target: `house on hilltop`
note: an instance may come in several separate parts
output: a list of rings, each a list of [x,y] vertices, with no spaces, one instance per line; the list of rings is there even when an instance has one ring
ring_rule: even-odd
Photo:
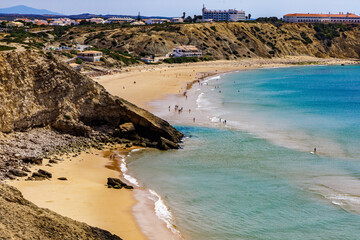
[[[7,24],[6,22],[6,27],[24,27],[24,24],[21,22],[8,22]]]
[[[85,51],[83,52],[79,52],[77,55],[77,57],[83,60],[91,62],[96,62],[101,60],[99,59],[101,59],[103,55],[102,52],[98,51]]]
[[[190,45],[186,45],[184,46],[179,46],[173,49],[171,55],[172,53],[173,57],[200,57],[202,56],[202,52],[197,47]]]
[[[344,14],[345,13],[334,14],[328,13],[330,14],[313,14],[307,13],[309,14],[294,13],[296,14],[290,14],[284,15],[284,21],[290,23],[302,23],[300,22],[309,23],[318,23],[322,22],[329,23],[360,23],[360,16],[350,13],[348,13]]]
[[[146,20],[146,24],[150,25],[155,24],[161,24],[168,23],[171,21],[167,19],[158,19],[154,18],[152,19],[148,19]]]
[[[207,10],[204,4],[202,11],[202,17],[203,21],[211,21],[209,20],[218,21],[229,21],[233,22],[244,21],[246,20],[245,13],[245,11],[239,11],[235,9],[225,10]]]

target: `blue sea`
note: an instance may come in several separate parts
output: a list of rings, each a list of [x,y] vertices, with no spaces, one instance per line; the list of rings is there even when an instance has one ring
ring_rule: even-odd
[[[194,87],[193,92],[196,97],[196,107],[191,114],[198,112],[206,116],[208,123],[192,125],[174,121],[178,125],[177,129],[187,135],[180,150],[163,152],[155,150],[145,150],[132,153],[127,160],[129,174],[136,178],[140,185],[159,194],[171,214],[171,222],[181,233],[184,239],[208,240],[267,239],[360,239],[360,66],[304,66],[298,67],[251,70],[222,75],[207,79],[206,84]]]

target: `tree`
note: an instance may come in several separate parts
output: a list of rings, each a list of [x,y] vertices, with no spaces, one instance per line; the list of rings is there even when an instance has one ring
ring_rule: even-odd
[[[187,17],[186,18],[184,21],[190,23],[194,22],[192,21],[194,20],[190,17],[192,16],[189,16]]]
[[[140,11],[138,14],[137,21],[141,21]]]
[[[182,19],[185,19],[186,14],[187,13],[183,12]]]
[[[248,15],[248,20],[251,20],[251,16],[253,15],[249,14]]]
[[[202,15],[194,15],[193,22],[197,22],[198,20],[202,20]]]

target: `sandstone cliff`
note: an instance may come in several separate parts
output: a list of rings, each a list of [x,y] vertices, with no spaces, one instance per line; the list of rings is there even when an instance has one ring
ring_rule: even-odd
[[[158,143],[162,137],[175,143],[179,142],[182,135],[167,123],[148,112],[120,98],[112,96],[101,86],[90,79],[83,76],[66,65],[47,58],[43,55],[32,52],[0,54],[0,132],[21,131],[37,127],[51,126],[59,131],[75,135],[88,137],[98,133],[108,134],[112,136],[137,139],[151,146]],[[120,126],[125,123],[132,125],[129,130]]]
[[[78,145],[83,150],[91,146],[100,147],[102,142],[121,143],[133,144],[146,147],[154,147],[162,149],[177,148],[183,135],[171,126],[167,122],[132,104],[123,99],[110,95],[104,88],[90,79],[73,70],[65,64],[60,63],[53,59],[39,53],[27,51],[16,53],[0,53],[0,180],[16,176],[25,176],[26,164],[31,163],[41,163],[42,158],[62,149]]]
[[[16,189],[7,185],[0,183],[0,239],[43,239],[74,240],[74,239],[121,240],[118,236],[112,234],[107,231],[92,227],[55,213],[47,209],[42,209],[23,198],[22,194]]]
[[[207,23],[171,25],[146,26],[127,28],[120,28],[112,30],[100,30],[92,33],[73,30],[74,34],[69,34],[64,36],[64,40],[74,38],[78,41],[93,45],[99,48],[106,48],[123,52],[129,52],[134,55],[145,53],[149,53],[162,56],[171,51],[172,48],[179,45],[194,45],[201,49],[203,53],[215,59],[234,59],[256,57],[270,58],[271,57],[294,56],[304,55],[317,57],[354,58],[359,58],[360,52],[360,43],[358,40],[360,36],[359,25],[292,24],[250,23],[223,23]]]

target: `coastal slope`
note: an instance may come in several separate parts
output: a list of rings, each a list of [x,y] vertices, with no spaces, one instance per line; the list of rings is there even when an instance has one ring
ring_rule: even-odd
[[[73,239],[122,240],[118,236],[114,235],[107,231],[96,228],[60,215],[47,209],[40,208],[23,198],[22,194],[16,188],[0,183],[0,239],[57,239],[61,240],[68,239]]]
[[[73,40],[95,46],[100,49],[108,49],[134,55],[140,55],[153,54],[157,56],[164,56],[177,46],[182,45],[195,45],[210,59],[225,60],[255,58],[253,57],[267,58],[293,56],[308,56],[322,58],[360,58],[360,45],[359,41],[360,33],[358,26],[349,24],[314,24],[296,23],[292,24],[280,23],[238,22],[217,22],[213,23],[181,24],[131,27],[123,27],[112,29],[98,29],[74,28],[62,37],[62,41],[69,42]]]
[[[23,52],[12,52],[0,54],[0,122],[0,180],[6,177],[11,178],[17,171],[17,167],[23,163],[38,163],[37,159],[50,155],[69,145],[80,145],[84,148],[89,147],[99,147],[103,142],[124,143],[147,147],[154,147],[162,149],[176,148],[183,135],[165,121],[121,98],[112,96],[99,84],[75,71],[66,65],[49,56],[29,51]],[[28,138],[28,142],[22,142],[23,138]]]

